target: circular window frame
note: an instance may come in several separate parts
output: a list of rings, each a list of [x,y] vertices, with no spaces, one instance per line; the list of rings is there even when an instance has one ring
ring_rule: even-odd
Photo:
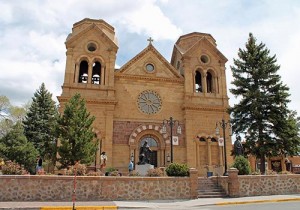
[[[145,69],[147,73],[151,73],[155,72],[155,65],[152,63],[148,63],[145,65]],[[151,65],[152,69],[153,70],[149,70],[148,67],[150,67]]]
[[[86,46],[86,50],[91,53],[94,53],[96,50],[97,52],[98,46],[95,42],[88,42]],[[91,49],[92,47],[93,49],[94,50]]]
[[[210,62],[210,57],[206,54],[202,54],[199,58],[200,62],[203,64],[209,64]]]
[[[143,113],[149,115],[151,115],[159,113],[162,108],[162,101],[160,96],[159,95],[159,94],[152,90],[146,90],[144,91],[143,91],[138,95],[137,102],[138,109]]]

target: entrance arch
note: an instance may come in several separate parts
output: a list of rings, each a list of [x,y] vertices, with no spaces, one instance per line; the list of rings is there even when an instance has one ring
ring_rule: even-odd
[[[154,136],[148,135],[142,137],[139,144],[139,148],[140,148],[144,145],[145,141],[147,141],[150,148],[152,152],[150,154],[150,164],[153,165],[155,166],[153,167],[157,167],[157,162],[158,164],[157,159],[158,161],[157,153],[159,149],[159,146],[157,141]]]
[[[170,141],[167,134],[163,134],[161,130],[161,126],[153,125],[154,124],[149,124],[147,125],[141,125],[134,129],[129,138],[130,155],[131,159],[133,159],[135,164],[137,164],[139,160],[139,151],[142,144],[146,139],[150,140],[149,144],[150,143],[154,145],[152,147],[150,144],[150,149],[154,151],[152,155],[154,155],[153,160],[155,167],[159,167],[167,165],[166,164],[166,156],[167,152],[166,151],[170,150]]]

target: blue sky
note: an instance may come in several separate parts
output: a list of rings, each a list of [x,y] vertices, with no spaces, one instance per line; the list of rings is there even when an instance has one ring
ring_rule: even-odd
[[[102,19],[114,27],[119,41],[119,50],[117,56],[117,65],[120,66],[124,64],[147,46],[147,39],[151,36],[154,40],[153,45],[170,62],[173,45],[181,35],[193,32],[210,33],[216,40],[218,49],[228,58],[227,66],[227,87],[230,88],[232,79],[230,68],[233,62],[233,58],[237,58],[238,49],[244,47],[251,31],[259,42],[264,42],[272,55],[276,54],[278,63],[282,67],[278,73],[282,76],[282,81],[290,88],[291,98],[290,108],[300,113],[300,97],[299,86],[300,70],[298,62],[300,47],[300,0],[259,0],[255,1],[243,0],[111,0],[32,0],[28,1],[8,0],[0,0],[0,95],[6,95],[14,105],[21,105],[29,101],[42,82],[46,83],[46,87],[53,95],[54,100],[61,92],[65,67],[65,42],[67,35],[71,32],[73,24],[85,18]],[[238,101],[228,92],[231,106]]]

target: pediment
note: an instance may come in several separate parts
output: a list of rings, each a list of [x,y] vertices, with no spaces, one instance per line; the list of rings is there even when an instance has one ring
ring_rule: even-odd
[[[221,63],[225,63],[229,60],[217,49],[218,48],[214,45],[208,40],[204,37],[200,39],[193,45],[183,53],[185,57],[186,56],[192,56],[196,53],[197,53],[199,49],[203,49],[207,50],[215,55],[218,59],[219,60],[223,62]],[[181,50],[179,49],[178,49],[179,51]]]
[[[181,79],[183,78],[175,68],[156,50],[152,44],[149,44],[146,48],[124,65],[122,66],[118,72],[116,72],[116,75],[120,75],[125,76],[125,75],[132,76],[136,76],[153,78],[174,79]],[[147,69],[147,65],[151,64],[154,68],[152,72],[151,69]]]
[[[90,25],[79,32],[75,34],[72,34],[72,33],[68,36],[66,41],[65,43],[67,48],[72,47],[78,43],[80,43],[80,40],[85,39],[96,40],[100,40],[110,46],[116,49],[118,49],[117,40],[108,33],[107,33],[95,24],[92,24]]]

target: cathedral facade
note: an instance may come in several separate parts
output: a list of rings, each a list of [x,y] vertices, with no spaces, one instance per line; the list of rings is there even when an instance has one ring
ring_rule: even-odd
[[[152,150],[150,161],[155,167],[166,167],[170,162],[185,163],[190,167],[197,168],[199,175],[205,175],[209,171],[220,175],[224,169],[224,153],[228,155],[226,160],[230,162],[231,139],[226,128],[225,137],[227,146],[226,153],[223,146],[219,146],[219,137],[215,132],[217,122],[230,120],[226,111],[228,107],[228,101],[225,70],[226,57],[217,49],[216,40],[209,34],[196,32],[180,36],[174,46],[171,61],[167,61],[155,48],[151,38],[148,39],[148,45],[139,53],[118,69],[115,68],[118,44],[114,28],[103,20],[85,19],[74,24],[72,31],[66,40],[66,66],[62,94],[58,98],[62,110],[64,105],[75,93],[79,93],[85,100],[88,111],[96,118],[93,124],[93,128],[100,143],[98,151],[95,157],[95,163],[98,168],[101,163],[100,155],[104,150],[108,158],[106,162],[107,166],[117,168],[122,171],[126,171],[130,159],[137,165],[139,158],[139,149],[146,140]]]

